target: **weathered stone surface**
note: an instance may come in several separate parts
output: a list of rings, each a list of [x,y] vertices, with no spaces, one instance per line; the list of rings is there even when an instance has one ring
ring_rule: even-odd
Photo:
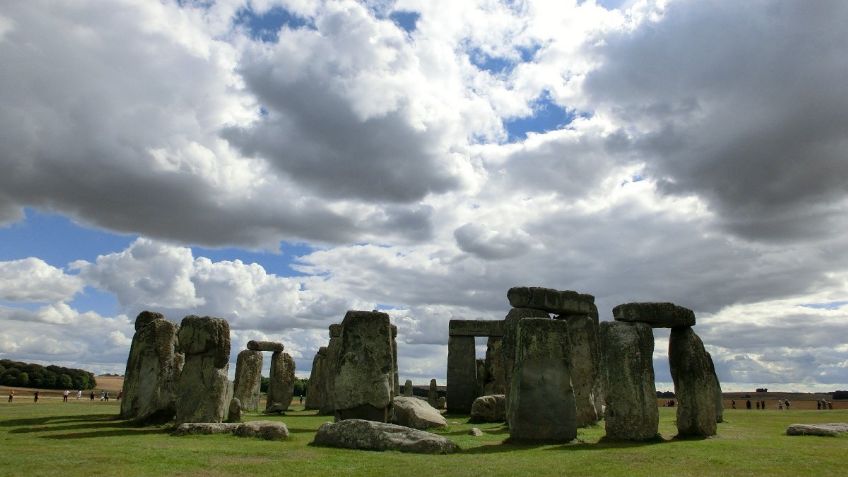
[[[794,436],[801,435],[828,436],[838,436],[841,434],[848,434],[848,423],[823,423],[821,424],[793,424],[787,427],[786,434]]]
[[[646,323],[655,328],[663,328],[690,327],[695,325],[695,316],[693,311],[681,306],[666,302],[645,302],[643,303],[629,303],[616,306],[613,310],[613,316],[616,321],[633,322],[641,322]]]
[[[487,395],[476,398],[473,403],[470,414],[470,422],[504,422],[506,419],[506,398],[504,394],[499,394],[495,395]]]
[[[577,438],[574,392],[571,383],[567,328],[566,323],[542,318],[528,318],[518,322],[516,358],[507,414],[510,431],[510,439],[516,441],[538,441],[567,442]]]
[[[417,429],[442,428],[447,426],[447,422],[441,414],[437,410],[422,399],[416,397],[398,396],[393,399],[392,414],[392,422],[396,424]]]
[[[177,426],[171,434],[175,436],[196,435],[221,434],[231,433],[242,424],[238,423],[197,423],[184,423]]]
[[[393,384],[393,351],[389,316],[385,313],[370,311],[348,311],[342,323],[343,329],[337,369],[334,381],[334,397],[335,415],[337,420],[359,418],[387,422],[390,416]]]
[[[327,347],[320,347],[314,358],[306,393],[305,406],[305,410],[319,410],[322,406],[325,398],[323,386],[326,370],[326,365]]]
[[[397,425],[358,419],[351,419],[332,423],[325,423],[319,429],[313,441],[313,445],[379,451],[393,450],[403,452],[433,454],[446,454],[455,452],[460,449],[456,444],[444,437],[424,431]]]
[[[321,384],[324,391],[324,397],[321,403],[319,414],[324,415],[334,415],[335,411],[334,392],[335,384],[335,378],[338,368],[338,359],[342,342],[341,338],[342,334],[342,328],[341,324],[330,324],[329,329],[330,340],[327,349],[327,356],[325,362],[324,382]]]
[[[483,435],[483,432],[479,428],[473,427],[469,430],[468,434],[475,437],[479,437]]]
[[[708,360],[710,371],[714,379],[715,400],[716,416],[716,423],[723,423],[723,409],[724,409],[722,390],[710,352],[705,352]]]
[[[406,380],[403,390],[403,395],[408,397],[413,396],[413,384],[411,380]]]
[[[238,354],[234,382],[234,397],[240,401],[242,409],[255,412],[259,409],[261,378],[261,373],[263,361],[262,351],[244,350]]]
[[[468,413],[477,394],[477,374],[475,354],[475,341],[473,336],[449,336],[448,349],[447,378],[447,407],[449,412],[456,413]]]
[[[531,308],[561,315],[584,314],[596,314],[597,310],[594,304],[594,296],[567,290],[563,291],[539,287],[513,287],[508,290],[507,297],[511,306],[515,308]]]
[[[230,401],[227,418],[227,422],[232,423],[236,423],[241,422],[242,405],[239,399],[234,397]]]
[[[247,344],[247,350],[257,351],[276,352],[281,352],[285,349],[282,343],[266,341],[262,341],[250,340]]]
[[[233,430],[233,434],[239,437],[257,437],[266,440],[283,440],[288,438],[289,432],[286,425],[282,422],[270,421],[250,421],[239,425]]]
[[[485,378],[481,395],[506,394],[506,376],[504,366],[503,345],[503,341],[502,337],[489,337],[487,343],[487,348],[485,358]]]
[[[162,314],[145,311],[139,314],[136,323],[136,332],[133,337],[127,364],[123,386],[120,416],[124,419],[134,419],[141,422],[163,422],[171,420],[175,414],[176,380],[183,367],[183,355],[176,352],[178,326],[165,320]]]
[[[691,328],[672,328],[669,340],[669,361],[677,402],[677,425],[679,437],[703,437],[715,435],[717,429],[715,375],[711,369],[709,360],[701,340]]]
[[[654,337],[651,327],[645,323],[603,322],[599,324],[603,363],[604,387],[606,397],[605,422],[606,436],[611,439],[624,440],[647,440],[657,436],[659,420],[653,364]]]
[[[226,320],[219,318],[191,316],[183,318],[178,333],[178,350],[185,354],[185,363],[177,381],[176,415],[175,420],[178,425],[186,422],[197,423],[215,423],[223,420],[228,409],[231,390],[227,375],[230,350],[230,337],[229,326]]]
[[[438,399],[438,401],[437,406],[434,406],[438,409],[446,409],[446,397],[444,396],[440,396]]]
[[[435,408],[439,407],[438,406],[438,390],[437,383],[436,379],[431,379],[428,392],[428,403]]]
[[[512,380],[512,375],[515,362],[517,326],[520,321],[527,318],[551,318],[547,312],[530,308],[512,308],[507,314],[504,320],[504,335],[502,341],[502,350],[504,371],[505,393],[507,400],[507,409],[509,405],[510,384]]]
[[[295,362],[288,353],[274,352],[272,355],[265,413],[284,413],[288,408],[292,400],[295,377]]]
[[[449,320],[449,336],[493,336],[498,337],[503,336],[504,330],[503,325],[503,321],[499,320]]]
[[[602,388],[600,370],[600,354],[597,318],[587,315],[573,315],[565,317],[557,317],[566,323],[568,333],[572,382],[575,397],[577,426],[582,427],[596,424],[601,415],[600,410],[596,408],[596,395]]]
[[[476,367],[476,379],[475,398],[484,394],[484,390],[485,382],[489,379],[484,359],[475,359]]]
[[[392,347],[393,369],[393,388],[392,397],[394,397],[398,394],[400,389],[399,382],[399,373],[397,355],[397,343],[396,339],[397,335],[397,325],[391,325],[392,340],[391,343]]]

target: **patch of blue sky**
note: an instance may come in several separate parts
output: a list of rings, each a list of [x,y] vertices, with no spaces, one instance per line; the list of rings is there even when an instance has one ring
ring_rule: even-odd
[[[194,257],[206,257],[215,262],[240,260],[245,264],[256,263],[262,266],[266,272],[280,276],[304,276],[305,274],[293,268],[297,257],[311,253],[315,249],[307,245],[281,242],[279,253],[256,251],[250,251],[232,247],[224,248],[214,248],[192,247]]]
[[[417,23],[420,18],[420,13],[411,11],[395,11],[389,14],[389,18],[399,27],[409,34],[412,34],[417,28]]]
[[[808,308],[819,309],[833,310],[838,309],[846,305],[848,305],[848,301],[833,301],[831,302],[813,303],[801,304],[800,306]]]
[[[472,48],[468,53],[471,63],[475,65],[478,69],[486,71],[494,75],[505,75],[510,73],[518,62],[514,59],[503,57],[499,57],[491,56],[478,48]]]
[[[508,142],[518,142],[527,138],[528,133],[542,133],[556,130],[565,127],[578,117],[584,116],[573,110],[569,110],[555,103],[548,94],[544,94],[533,103],[533,114],[529,116],[505,120],[504,125],[508,134]]]
[[[44,212],[27,208],[24,219],[0,229],[0,260],[5,261],[36,257],[55,267],[66,267],[71,261],[82,260],[92,262],[100,255],[121,251],[127,248],[138,236],[132,235],[122,235],[80,225],[62,215]]]
[[[285,26],[292,29],[307,28],[314,28],[314,24],[310,19],[296,15],[284,8],[278,6],[270,9],[260,15],[250,8],[244,8],[238,11],[235,16],[233,21],[235,26],[242,26],[246,28],[252,39],[260,41],[273,43],[277,41],[279,36],[279,31]]]
[[[102,291],[92,287],[85,287],[82,293],[77,294],[68,304],[73,308],[81,312],[86,312],[93,311],[103,316],[109,317],[114,316],[121,312],[119,304],[115,295],[111,293]]]

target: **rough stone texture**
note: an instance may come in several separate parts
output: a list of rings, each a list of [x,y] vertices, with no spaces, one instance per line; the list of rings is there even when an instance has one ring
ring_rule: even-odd
[[[399,381],[399,373],[397,355],[397,343],[396,339],[397,335],[397,325],[391,325],[392,340],[391,343],[392,347],[393,371],[393,388],[392,397],[396,396],[400,390]]]
[[[654,338],[651,326],[643,323],[603,322],[599,324],[603,363],[604,387],[606,396],[605,425],[607,438],[621,440],[647,440],[657,436],[659,419],[653,365]]]
[[[266,440],[283,440],[288,438],[289,432],[286,425],[282,422],[270,421],[252,421],[241,424],[233,430],[233,434],[239,437],[257,437]]]
[[[507,314],[504,320],[504,334],[502,342],[502,350],[504,371],[505,393],[507,400],[507,408],[509,404],[510,384],[512,380],[512,374],[515,362],[517,324],[522,320],[528,318],[550,318],[549,314],[544,311],[528,308],[512,308]]]
[[[175,420],[178,425],[186,422],[199,423],[215,423],[223,420],[228,409],[231,390],[227,376],[230,351],[230,332],[228,322],[222,318],[202,317],[191,315],[182,320],[178,333],[178,350],[185,354],[185,363],[177,381],[176,415]]]
[[[484,389],[485,383],[489,378],[484,359],[475,359],[476,367],[476,379],[475,398],[484,394]]]
[[[313,441],[313,445],[379,451],[393,450],[403,452],[431,454],[446,454],[455,452],[460,449],[456,444],[444,437],[424,431],[392,424],[356,419],[351,419],[332,423],[325,423],[319,429]]]
[[[324,396],[319,410],[319,414],[324,415],[334,415],[335,411],[334,394],[334,384],[338,366],[338,358],[342,342],[341,338],[343,330],[341,324],[330,324],[329,329],[330,339],[327,348],[327,356],[325,362],[325,369],[322,386],[324,392]]]
[[[529,318],[518,322],[516,358],[507,414],[510,431],[510,439],[514,441],[536,441],[567,442],[575,439],[577,435],[575,403],[570,371],[567,326],[565,322],[541,318]]]
[[[572,382],[576,406],[577,426],[582,427],[596,424],[600,416],[600,410],[596,408],[596,394],[602,389],[600,371],[600,353],[598,333],[598,322],[596,318],[588,315],[572,315],[565,317],[557,317],[566,323],[568,333]]]
[[[703,437],[716,435],[716,383],[714,371],[711,370],[710,362],[701,340],[691,328],[672,328],[669,340],[669,357],[670,369],[674,385],[677,404],[677,425],[679,437]]]
[[[385,313],[370,311],[348,311],[342,323],[343,330],[337,368],[334,381],[334,402],[336,419],[366,419],[387,422],[390,416],[394,378],[393,363],[393,351],[389,316]]]
[[[238,423],[184,423],[177,426],[171,434],[175,436],[196,435],[221,434],[231,433],[242,424]]]
[[[252,340],[247,343],[248,350],[256,351],[279,352],[284,351],[284,346],[282,343],[266,341],[258,341]]]
[[[787,427],[786,434],[794,436],[801,435],[830,436],[838,436],[841,434],[848,434],[848,423],[824,423],[822,424],[793,424]]]
[[[489,337],[487,344],[487,348],[485,358],[485,378],[481,395],[506,394],[506,378],[504,366],[503,345],[503,337]]]
[[[506,419],[506,398],[504,394],[499,394],[495,395],[487,395],[476,398],[473,403],[470,414],[470,422],[504,422]]]
[[[447,407],[449,412],[467,414],[470,410],[477,393],[477,374],[475,354],[475,340],[473,336],[449,336],[448,349],[447,378]]]
[[[392,422],[396,424],[417,429],[442,428],[447,427],[447,422],[437,409],[431,406],[424,400],[416,397],[398,396],[393,399],[392,414]]]
[[[435,408],[439,407],[438,406],[438,390],[437,383],[436,379],[431,379],[428,392],[428,403]]]
[[[120,416],[124,419],[133,419],[144,422],[158,421],[162,422],[169,421],[175,415],[176,382],[183,365],[183,355],[176,352],[178,326],[165,320],[162,314],[145,311],[138,315],[135,325],[136,329],[128,357],[123,386]]]
[[[227,422],[232,423],[236,423],[241,422],[242,418],[241,415],[242,409],[242,405],[239,399],[234,397],[230,401],[227,417]]]
[[[498,337],[503,336],[504,331],[503,326],[503,321],[499,320],[449,320],[449,336],[490,336]]]
[[[240,401],[242,409],[255,412],[259,409],[261,379],[261,375],[263,360],[262,352],[251,350],[243,350],[238,354],[234,381],[234,397]]]
[[[714,379],[715,393],[716,423],[723,423],[723,410],[724,408],[722,390],[715,368],[714,363],[709,352],[705,352],[707,357],[711,373]]]
[[[507,297],[511,306],[515,308],[530,308],[540,310],[559,315],[586,314],[598,313],[594,303],[594,296],[567,290],[563,291],[538,287],[513,287],[508,290]]]
[[[437,406],[434,406],[438,409],[446,409],[446,397],[442,396],[438,398],[438,401]]]
[[[284,413],[288,408],[292,400],[295,377],[295,363],[291,356],[287,353],[278,352],[273,352],[271,363],[265,413]]]
[[[692,310],[667,302],[646,302],[642,303],[629,303],[616,306],[613,310],[613,316],[616,321],[633,322],[641,322],[646,323],[655,328],[665,328],[690,327],[695,325],[695,316]]]
[[[323,386],[326,370],[326,365],[327,347],[320,347],[313,360],[313,364],[308,383],[305,401],[305,410],[317,410],[321,409],[325,398]]]
[[[406,380],[406,381],[403,388],[403,395],[409,397],[413,396],[413,384],[411,380]]]
[[[483,432],[479,428],[473,427],[469,430],[468,434],[475,437],[479,437],[483,435]]]

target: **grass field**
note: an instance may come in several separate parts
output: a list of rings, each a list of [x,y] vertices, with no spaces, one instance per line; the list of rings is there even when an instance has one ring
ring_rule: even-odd
[[[364,475],[490,476],[525,475],[625,476],[652,475],[706,476],[713,475],[755,476],[841,475],[845,469],[848,438],[790,437],[784,434],[787,425],[798,422],[848,422],[848,410],[819,411],[725,410],[726,423],[719,424],[719,437],[703,440],[674,441],[674,408],[660,408],[662,441],[648,444],[598,442],[604,433],[602,426],[579,430],[577,442],[567,445],[521,446],[501,443],[509,434],[500,424],[475,425],[485,432],[480,438],[466,435],[471,426],[463,416],[447,416],[451,427],[442,433],[463,447],[459,454],[437,456],[343,450],[308,446],[318,426],[329,419],[309,411],[293,411],[286,416],[270,418],[285,422],[292,434],[287,442],[270,442],[226,435],[171,437],[164,427],[134,428],[117,419],[118,402],[48,400],[34,405],[29,399],[12,403],[0,402],[0,476],[154,475],[207,476],[255,475],[261,476]],[[261,414],[247,414],[247,420],[266,419]]]

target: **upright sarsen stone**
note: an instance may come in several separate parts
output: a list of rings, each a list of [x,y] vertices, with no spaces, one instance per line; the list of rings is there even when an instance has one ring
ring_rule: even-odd
[[[524,319],[531,318],[550,318],[549,314],[545,311],[529,308],[512,308],[507,314],[505,318],[503,327],[504,331],[502,342],[502,349],[504,373],[506,404],[508,409],[513,369],[515,364],[517,327],[519,322]]]
[[[141,421],[169,421],[175,415],[175,390],[176,380],[183,366],[183,355],[176,352],[178,326],[164,319],[162,314],[147,311],[143,311],[138,316],[135,323],[136,331],[133,338],[127,362],[123,386],[120,416],[124,419],[135,419]]]
[[[343,329],[341,324],[330,324],[329,329],[330,340],[327,349],[327,356],[325,362],[325,371],[322,386],[325,396],[322,402],[319,410],[319,414],[324,415],[334,415],[335,411],[334,390],[335,377],[338,369],[338,360],[342,342],[341,338]]]
[[[477,369],[475,355],[475,338],[471,336],[449,336],[448,349],[447,378],[447,388],[446,405],[449,412],[456,413],[469,413],[477,392]]]
[[[177,425],[188,422],[222,422],[228,410],[230,387],[227,375],[230,352],[230,332],[228,323],[223,319],[190,315],[182,320],[178,333],[178,348],[185,356],[185,362],[177,383],[176,413],[175,420]]]
[[[320,410],[326,397],[324,394],[323,385],[325,379],[327,347],[320,347],[314,358],[311,372],[307,387],[305,406],[305,410]]]
[[[575,400],[571,382],[570,357],[567,326],[565,322],[541,318],[530,318],[519,321],[517,331],[516,358],[507,413],[511,441],[538,441],[567,442],[576,438],[577,434]]]
[[[241,409],[256,412],[259,408],[261,381],[261,373],[263,361],[262,351],[244,350],[238,354],[237,359],[234,383],[234,398],[238,399]]]
[[[723,396],[721,387],[720,382],[716,373],[714,363],[709,352],[706,353],[710,368],[710,371],[714,377],[716,397],[716,423],[723,423]]]
[[[364,419],[383,422],[389,422],[394,384],[394,376],[392,334],[389,316],[385,313],[372,311],[348,311],[342,323],[343,328],[334,384],[334,403],[336,420],[353,419]]]
[[[399,392],[400,388],[399,383],[399,373],[397,355],[398,352],[397,347],[397,326],[392,324],[391,327],[392,339],[391,343],[392,345],[393,367],[393,390],[392,397],[397,396]]]
[[[557,317],[565,321],[568,333],[572,383],[576,405],[577,427],[583,427],[595,424],[599,419],[601,410],[596,408],[596,393],[600,392],[601,387],[600,364],[600,353],[598,333],[598,323],[596,318],[588,315],[573,315],[565,317]]]
[[[604,391],[606,395],[605,426],[607,438],[629,440],[645,440],[654,438],[657,434],[659,421],[653,364],[654,339],[651,326],[643,323],[604,322],[600,324],[600,338],[603,354]]]
[[[486,372],[482,395],[486,395],[505,394],[506,384],[506,376],[504,367],[503,344],[503,337],[489,337],[487,341],[487,348],[485,358],[485,368]]]
[[[288,408],[291,402],[293,395],[293,389],[295,377],[295,362],[289,354],[277,351],[272,354],[268,391],[266,401],[265,413],[284,413]]]
[[[677,419],[678,437],[703,437],[716,435],[716,379],[702,341],[691,328],[672,328],[669,341],[669,362],[677,400]]]

